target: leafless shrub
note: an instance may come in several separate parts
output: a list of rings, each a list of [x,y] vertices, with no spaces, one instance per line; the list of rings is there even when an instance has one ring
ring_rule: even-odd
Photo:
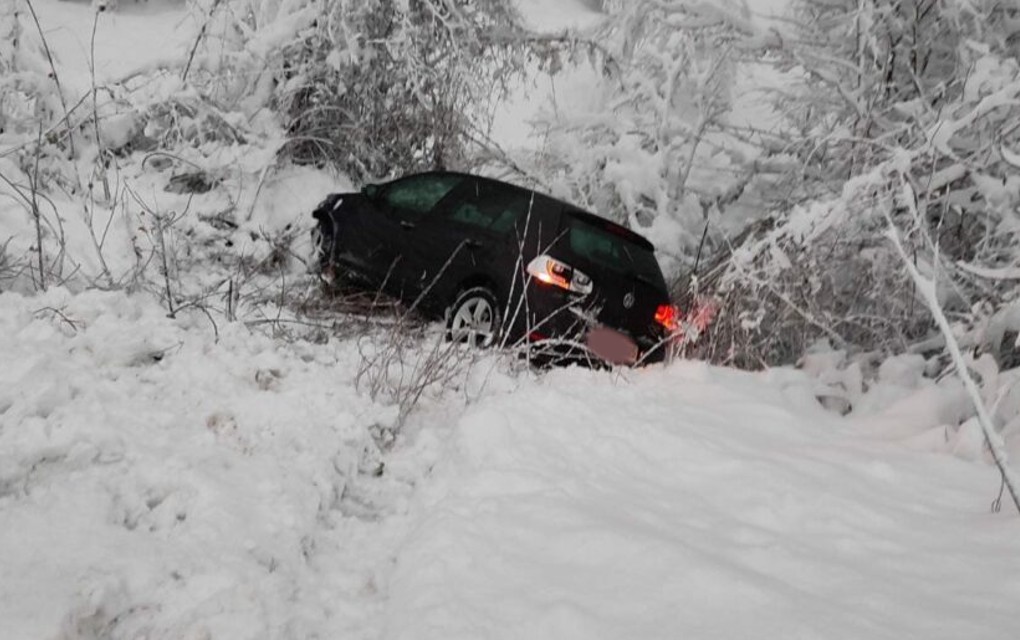
[[[170,317],[174,317],[181,307],[180,271],[178,261],[179,244],[176,227],[186,216],[190,207],[190,199],[187,207],[180,213],[163,211],[146,201],[130,185],[125,185],[125,190],[140,210],[140,229],[149,238],[149,248],[146,255],[137,255],[137,265],[133,278],[134,282],[147,283],[147,272],[149,265],[156,263],[160,279],[157,292],[167,309]]]
[[[410,413],[426,393],[451,386],[463,378],[467,369],[477,360],[478,354],[473,348],[446,339],[445,330],[438,332],[425,324],[411,324],[410,320],[400,318],[380,335],[370,333],[358,342],[362,361],[355,379],[357,387],[374,399],[380,399],[399,407],[398,415],[388,437],[397,435]]]
[[[175,149],[182,145],[197,146],[212,142],[218,142],[226,144],[244,144],[247,139],[243,132],[231,124],[226,114],[218,107],[202,96],[190,95],[171,98],[149,106],[145,115],[147,126],[147,136],[162,149]]]
[[[22,24],[23,14],[19,3],[12,0],[4,0],[0,5],[0,83],[0,132],[21,132],[32,136],[40,128],[50,127],[62,114],[65,129],[70,130],[70,111],[45,33],[40,24],[33,3],[29,0],[25,2],[34,30]],[[73,139],[68,137],[69,152],[73,156],[75,152]]]
[[[66,238],[62,220],[54,203],[43,191],[44,181],[40,167],[42,144],[33,146],[35,152],[34,159],[27,172],[9,177],[0,170],[0,183],[7,188],[5,193],[22,207],[31,223],[34,242],[30,250],[33,256],[29,259],[15,261],[24,265],[25,269],[19,269],[18,274],[28,271],[32,287],[38,290],[45,290],[50,283],[63,283],[65,276],[65,263],[69,262],[66,251]],[[9,248],[9,238],[4,245]]]
[[[28,267],[24,260],[14,257],[9,249],[11,239],[9,238],[0,244],[0,292],[18,280]]]
[[[725,279],[714,293],[721,301],[723,312],[713,326],[705,353],[713,361],[754,368],[772,364],[793,362],[819,339],[826,339],[839,349],[884,349],[890,352],[901,352],[928,335],[932,328],[930,319],[918,304],[912,283],[894,264],[887,246],[866,234],[851,238],[846,228],[822,234],[808,245],[802,245],[790,238],[778,239],[755,260],[743,264],[739,259],[729,261]]]

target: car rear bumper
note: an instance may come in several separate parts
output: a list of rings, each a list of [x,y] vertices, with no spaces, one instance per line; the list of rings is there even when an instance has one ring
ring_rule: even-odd
[[[536,349],[557,353],[566,360],[601,359],[590,347],[589,335],[592,331],[608,329],[623,336],[635,345],[636,352],[630,364],[639,365],[663,362],[668,350],[662,336],[636,335],[622,327],[600,322],[593,310],[585,308],[583,301],[565,291],[546,286],[539,286],[527,292],[525,309],[508,310],[507,321],[516,342],[526,342]]]

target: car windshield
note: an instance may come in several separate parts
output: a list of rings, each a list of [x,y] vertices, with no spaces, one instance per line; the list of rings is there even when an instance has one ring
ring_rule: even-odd
[[[605,226],[591,223],[574,216],[569,216],[569,243],[572,251],[590,260],[598,265],[619,273],[633,277],[658,287],[665,288],[664,280],[653,251],[620,233],[614,232],[609,224]]]

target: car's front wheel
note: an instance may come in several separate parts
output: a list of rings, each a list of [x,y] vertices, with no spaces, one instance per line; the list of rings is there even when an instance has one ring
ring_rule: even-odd
[[[319,273],[324,274],[329,266],[331,267],[331,250],[332,239],[324,233],[321,225],[317,225],[311,229],[311,235],[313,266]]]
[[[461,292],[447,311],[447,329],[449,338],[454,341],[467,343],[475,347],[488,348],[497,342],[501,325],[501,316],[498,303],[492,291],[485,287],[474,287]]]

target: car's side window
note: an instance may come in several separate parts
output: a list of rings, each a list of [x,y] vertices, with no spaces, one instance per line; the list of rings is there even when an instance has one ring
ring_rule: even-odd
[[[516,222],[525,220],[532,206],[532,199],[529,194],[515,192],[512,197],[507,200],[506,205],[493,219],[490,225],[490,229],[500,234],[509,232],[513,229]]]
[[[451,221],[499,233],[509,232],[513,227],[515,221],[526,216],[530,200],[529,193],[482,181],[478,181],[466,186],[445,209],[445,217]]]
[[[429,211],[459,183],[463,180],[463,176],[447,174],[424,174],[406,178],[389,184],[385,188],[381,197],[384,203],[390,207],[400,210],[418,214],[423,214]]]

